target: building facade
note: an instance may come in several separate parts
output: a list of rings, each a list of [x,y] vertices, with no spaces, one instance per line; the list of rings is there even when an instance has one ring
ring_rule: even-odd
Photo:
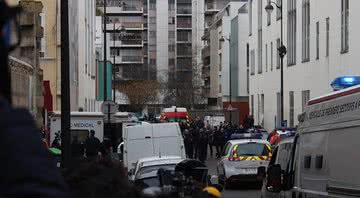
[[[96,85],[95,80],[96,76],[95,35],[95,20],[96,4],[95,0],[80,0],[78,1],[73,1],[69,2],[69,17],[70,21],[69,30],[70,34],[69,38],[70,56],[70,84],[71,106],[71,111],[76,111],[81,109],[85,111],[99,111],[99,105],[96,99]]]
[[[116,83],[122,83],[135,80],[154,80],[158,81],[162,84],[166,84],[166,91],[159,96],[158,104],[168,105],[191,102],[189,91],[192,91],[192,65],[192,0],[128,0],[120,2],[113,0],[107,0],[107,60],[111,61],[114,66],[115,78]],[[102,10],[103,1],[98,1],[98,9]],[[125,99],[119,101],[119,104],[126,103]]]
[[[43,110],[44,106],[43,87],[42,81],[43,77],[43,72],[40,67],[39,61],[40,57],[40,42],[43,35],[43,30],[41,26],[40,13],[42,12],[43,6],[41,2],[28,0],[19,1],[13,0],[8,2],[12,5],[22,5],[23,11],[18,18],[22,33],[22,40],[19,47],[12,52],[9,57],[9,63],[12,81],[11,80],[12,88],[12,102],[15,107],[20,107],[28,109],[34,117],[39,127],[43,125]]]
[[[246,20],[246,14],[243,13],[239,16],[239,9],[243,7],[246,3],[246,1],[231,1],[219,11],[213,10],[204,13],[210,13],[206,17],[206,27],[204,35],[202,39],[205,43],[204,47],[202,50],[202,58],[203,62],[202,69],[202,76],[204,80],[203,90],[207,98],[208,108],[221,110],[229,108],[230,96],[230,84],[231,82],[232,107],[240,109],[240,102],[247,102],[247,92],[242,87],[247,84],[246,77],[244,79],[242,70],[240,70],[240,63],[244,63],[242,58],[238,56],[241,54],[244,59],[246,58],[246,51],[243,50],[243,45],[238,38],[239,32],[242,32],[244,28],[248,28],[246,24],[243,24],[244,16]],[[214,9],[213,4],[208,4],[206,9]],[[212,13],[217,13],[214,15],[209,15]],[[246,68],[246,64],[242,66]]]
[[[323,95],[332,91],[330,84],[336,77],[347,75],[360,75],[360,69],[357,65],[357,53],[360,47],[357,43],[360,30],[353,22],[359,17],[360,13],[355,10],[360,7],[360,2],[355,0],[341,0],[337,1],[319,0],[283,0],[284,40],[284,44],[287,48],[287,54],[284,59],[284,118],[289,126],[297,126],[297,117],[303,110],[309,99]],[[281,13],[275,8],[273,13],[269,14],[265,11],[266,1],[249,0],[249,27],[250,73],[250,110],[254,116],[256,124],[262,125],[269,130],[280,125],[280,60],[277,49],[280,45],[280,23]],[[282,1],[276,1],[279,5]]]

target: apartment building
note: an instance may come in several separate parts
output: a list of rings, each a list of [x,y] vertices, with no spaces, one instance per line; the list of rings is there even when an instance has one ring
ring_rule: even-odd
[[[240,93],[238,84],[240,72],[239,68],[238,59],[239,47],[238,34],[239,26],[246,28],[246,24],[238,23],[244,20],[238,20],[239,9],[245,5],[247,1],[230,1],[219,11],[217,11],[216,6],[222,6],[223,1],[218,4],[209,3],[206,7],[208,15],[206,18],[206,26],[204,34],[202,38],[205,44],[202,50],[202,76],[204,80],[203,91],[207,99],[208,107],[209,109],[220,110],[229,106],[230,98],[230,72],[231,74],[232,106],[240,108],[240,101],[246,101],[246,93],[242,89]],[[247,16],[241,15],[241,19]],[[216,13],[215,15],[211,15],[211,13]],[[229,52],[235,52],[232,54]]]
[[[191,101],[189,91],[192,85],[192,0],[125,0],[120,2],[115,0],[107,0],[107,52],[107,60],[112,62],[115,74],[115,83],[122,83],[133,80],[157,80],[162,83],[167,84],[167,89],[166,94],[160,94],[158,105],[166,105],[183,103]],[[102,10],[103,1],[98,1],[98,9]],[[122,100],[117,102],[121,104],[127,102]]]
[[[360,75],[360,69],[357,64],[357,57],[360,46],[357,41],[360,30],[353,22],[360,18],[360,13],[356,11],[360,6],[360,1],[354,0],[339,0],[335,1],[321,0],[283,0],[284,44],[287,48],[287,54],[284,60],[284,118],[289,126],[297,126],[297,117],[303,110],[310,98],[314,98],[328,93],[332,91],[330,84],[336,77],[347,75]],[[279,119],[280,111],[280,61],[277,50],[280,45],[280,23],[281,13],[276,7],[273,13],[266,13],[265,8],[267,1],[255,0],[249,0],[249,30],[250,70],[250,110],[254,116],[256,124],[263,125],[268,131],[281,124]],[[281,4],[279,0],[275,3]]]
[[[41,2],[29,0],[27,1],[22,1],[12,0],[8,2],[12,5],[22,5],[23,11],[19,16],[18,20],[22,33],[22,41],[19,47],[12,52],[9,57],[9,64],[12,81],[11,79],[12,102],[14,106],[28,109],[34,117],[39,127],[42,126],[43,117],[44,99],[42,91],[43,87],[42,80],[43,76],[43,72],[40,67],[39,61],[40,57],[40,41],[43,36],[43,29],[41,28],[40,13],[42,12],[43,6]],[[14,31],[13,36],[17,35]]]

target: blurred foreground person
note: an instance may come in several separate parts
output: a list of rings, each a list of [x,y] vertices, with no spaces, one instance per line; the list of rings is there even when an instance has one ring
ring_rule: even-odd
[[[119,163],[115,161],[108,158],[101,158],[103,159],[91,160],[84,160],[67,172],[65,174],[65,179],[67,183],[74,198],[141,198],[142,194],[129,184],[123,166]]]
[[[0,197],[26,197],[49,198],[64,198],[69,197],[66,186],[55,163],[51,158],[50,153],[44,147],[39,133],[32,116],[28,110],[16,109],[11,108],[9,104],[0,97],[0,161],[2,162],[0,165]]]

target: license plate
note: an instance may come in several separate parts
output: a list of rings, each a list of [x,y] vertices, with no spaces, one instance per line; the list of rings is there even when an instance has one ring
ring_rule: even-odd
[[[245,174],[252,174],[256,175],[257,173],[257,169],[243,169]]]

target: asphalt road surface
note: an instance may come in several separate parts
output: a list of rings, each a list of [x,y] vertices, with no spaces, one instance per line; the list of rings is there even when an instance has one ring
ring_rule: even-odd
[[[225,190],[222,192],[223,196],[223,198],[260,198],[260,190],[253,186],[255,185],[251,184],[242,184],[237,187],[231,190]],[[216,170],[217,160],[212,158],[211,158],[207,160],[206,165],[208,166],[210,175],[216,175]]]

